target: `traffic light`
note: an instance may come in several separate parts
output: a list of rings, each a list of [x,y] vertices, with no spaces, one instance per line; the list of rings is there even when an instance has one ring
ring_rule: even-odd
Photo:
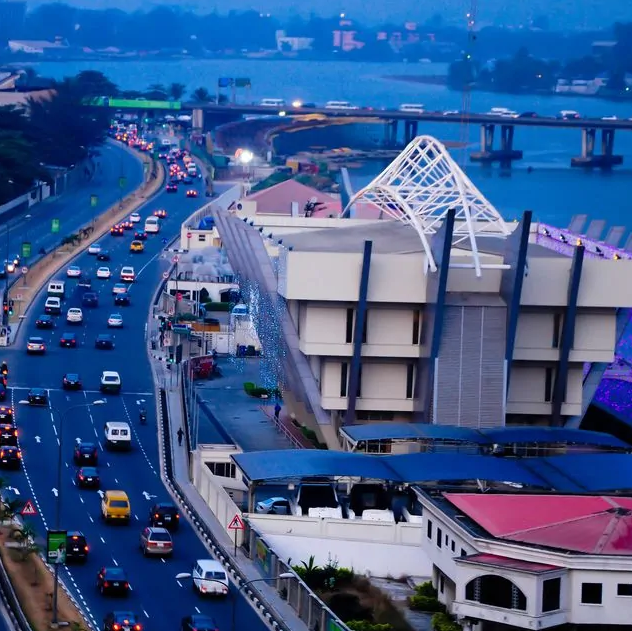
[[[168,362],[169,364],[173,364],[174,362],[174,353],[170,351],[169,354]]]
[[[182,358],[183,350],[182,344],[178,344],[175,349],[175,362],[176,364],[180,364],[182,362]]]
[[[10,299],[8,307],[8,312],[11,317],[14,313],[14,301]]]

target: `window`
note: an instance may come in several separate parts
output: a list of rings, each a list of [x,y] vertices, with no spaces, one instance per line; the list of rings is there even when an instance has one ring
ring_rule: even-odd
[[[413,313],[412,339],[412,344],[417,345],[420,343],[420,332],[421,328],[420,323],[420,313],[417,309]]]
[[[442,543],[443,535],[441,528],[437,528],[436,535],[436,543],[437,547],[441,548],[442,547]]]
[[[560,339],[561,323],[561,313],[555,313],[553,320],[553,329],[552,348],[559,348]]]
[[[354,309],[348,307],[346,317],[346,343],[353,343],[353,336],[354,314]]]
[[[413,398],[414,382],[414,365],[410,363],[407,367],[406,391],[406,398],[409,399]]]
[[[445,536],[445,546],[447,547],[449,544],[449,538],[447,534]]]
[[[617,596],[624,596],[628,597],[632,596],[632,584],[627,584],[623,583],[625,584],[618,584],[617,587]]]
[[[357,397],[361,397],[362,383],[362,366],[360,365],[358,369],[358,378],[356,394]]]
[[[439,578],[439,589],[440,593],[444,593],[445,587],[445,579],[443,574],[441,574]]]
[[[454,552],[455,552],[456,546],[456,544],[454,540],[452,540],[451,543],[451,551]]]
[[[467,555],[467,553],[465,549],[461,548],[460,552],[460,556],[462,557],[466,557]]]
[[[510,610],[527,611],[527,600],[525,594],[513,583],[505,577],[493,575],[485,575],[475,578],[466,584],[465,593],[465,599],[487,605]]]
[[[582,583],[581,596],[581,604],[602,604],[602,595],[603,587],[601,583]]]
[[[362,338],[361,340],[363,344],[367,343],[368,318],[369,314],[368,310],[365,310],[364,326],[363,329],[362,334]]]
[[[210,471],[215,475],[221,477],[236,478],[236,468],[235,464],[226,462],[207,462],[206,464]]]
[[[561,577],[545,580],[544,579],[542,586],[542,613],[560,610],[561,581]]]
[[[198,241],[201,242],[205,242],[206,240],[206,235],[202,234],[198,234]]]
[[[347,397],[348,375],[348,364],[343,362],[341,365],[341,369],[340,392],[340,397]]]
[[[427,522],[427,536],[430,540],[432,538],[433,530],[432,522],[429,519]]]
[[[551,402],[552,398],[553,373],[553,368],[545,368],[545,383],[544,402]]]

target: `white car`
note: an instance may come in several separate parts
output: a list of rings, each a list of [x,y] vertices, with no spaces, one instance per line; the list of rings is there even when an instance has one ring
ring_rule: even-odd
[[[95,255],[99,254],[101,252],[102,248],[100,244],[98,243],[94,243],[89,246],[88,250],[88,254]]]
[[[124,284],[120,283],[116,283],[113,287],[112,292],[114,295],[119,294],[123,294],[127,293],[127,286]]]
[[[223,566],[217,561],[209,559],[198,559],[195,563],[191,576],[194,587],[199,594],[204,595],[220,595],[227,596],[229,592],[229,585],[227,575]]]
[[[129,220],[133,223],[139,223],[141,220],[141,216],[139,213],[135,212],[131,214]]]
[[[80,267],[74,265],[67,267],[66,273],[67,277],[72,278],[76,278],[81,277],[82,272],[81,271]]]
[[[102,279],[109,279],[111,276],[111,272],[109,268],[107,267],[99,267],[96,272],[97,278]]]
[[[121,268],[120,277],[123,282],[134,282],[135,278],[135,272],[133,266],[125,266]]]
[[[69,323],[82,323],[83,319],[83,314],[81,308],[70,308],[67,312],[66,321]]]
[[[103,393],[111,392],[115,393],[119,393],[121,389],[121,379],[119,373],[115,371],[103,371],[101,376],[100,385],[100,391]]]
[[[115,313],[109,316],[107,323],[108,327],[115,327],[119,328],[123,326],[123,318],[121,314]]]
[[[609,116],[606,116],[602,117],[602,120],[607,121],[614,121],[618,120],[618,117],[613,115]]]

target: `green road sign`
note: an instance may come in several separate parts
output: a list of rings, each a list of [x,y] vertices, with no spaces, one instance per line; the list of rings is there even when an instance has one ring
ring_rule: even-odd
[[[144,162],[143,165],[143,170],[145,175],[148,173],[150,165],[149,162]]]
[[[90,200],[90,204],[93,208],[97,206],[98,202],[98,196],[96,195],[91,195]]]
[[[58,219],[52,219],[51,224],[51,232],[54,233],[58,233],[60,230],[60,220]]]
[[[119,180],[119,188],[123,189],[126,185],[126,177],[120,177]]]
[[[235,87],[240,88],[250,88],[251,86],[251,80],[248,78],[235,78],[234,83]]]
[[[26,259],[30,257],[31,255],[31,242],[22,242],[21,253],[21,257]]]
[[[49,564],[64,564],[66,560],[67,531],[49,531],[47,533],[47,559]]]

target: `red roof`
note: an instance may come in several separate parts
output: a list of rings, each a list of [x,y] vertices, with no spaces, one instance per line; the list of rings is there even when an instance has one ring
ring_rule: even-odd
[[[481,554],[455,558],[457,562],[470,563],[510,569],[532,573],[540,573],[559,570],[559,566],[538,563],[515,559],[498,555],[488,554],[481,553]]]
[[[518,542],[591,554],[616,555],[632,555],[632,498],[583,496],[460,494],[448,493],[444,497],[494,537]]]
[[[340,202],[332,196],[290,179],[249,195],[246,199],[257,202],[256,214],[291,216],[292,212],[292,202],[296,202],[298,206],[298,214],[303,217],[305,204],[313,199],[320,204],[330,205],[337,203],[337,209],[333,213],[336,217],[340,212]]]

